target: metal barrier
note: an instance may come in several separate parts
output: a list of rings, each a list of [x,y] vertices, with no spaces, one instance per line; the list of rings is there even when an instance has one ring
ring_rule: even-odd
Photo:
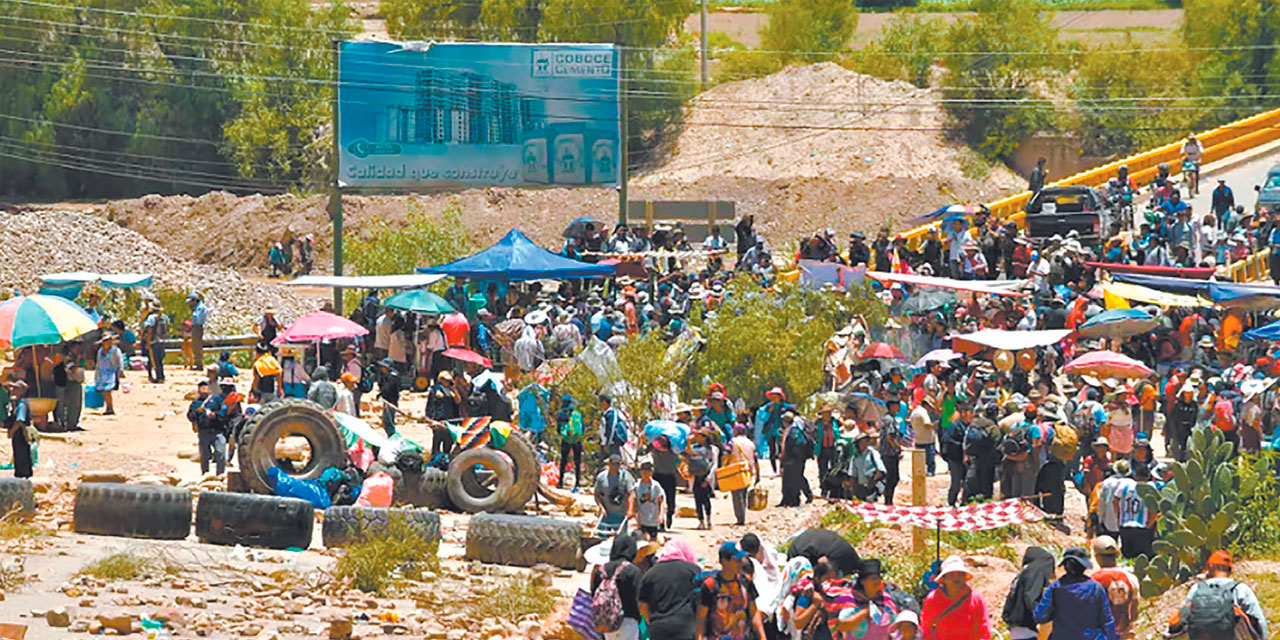
[[[1198,134],[1197,138],[1205,149],[1202,164],[1216,161],[1280,138],[1280,109],[1268,111]],[[1082,185],[1097,187],[1103,185],[1114,176],[1121,165],[1128,165],[1130,178],[1140,184],[1150,181],[1157,174],[1160,163],[1169,163],[1172,174],[1181,173],[1181,149],[1184,139],[1117,160],[1053,182],[1048,186],[1063,186]],[[1030,191],[1024,191],[987,204],[994,217],[1014,222],[1021,227],[1025,226],[1025,207],[1032,195]],[[930,230],[939,226],[941,222],[934,222],[899,233],[914,246]],[[1267,260],[1263,257],[1260,262],[1265,275]],[[1232,276],[1238,271],[1235,263],[1230,266]],[[1240,272],[1248,271],[1248,265],[1239,267]],[[1239,262],[1254,260],[1256,255]]]
[[[1225,275],[1230,281],[1239,283],[1252,282],[1270,279],[1269,261],[1270,249],[1265,248],[1242,259],[1228,264],[1218,271],[1218,275]]]

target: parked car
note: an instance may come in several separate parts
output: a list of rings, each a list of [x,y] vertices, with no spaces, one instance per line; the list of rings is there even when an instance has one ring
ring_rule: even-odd
[[[1269,169],[1263,184],[1255,186],[1255,190],[1258,194],[1254,209],[1255,212],[1264,207],[1271,211],[1275,211],[1280,205],[1280,163]]]
[[[1102,240],[1110,228],[1114,216],[1108,201],[1104,194],[1097,189],[1086,186],[1057,186],[1046,188],[1033,196],[1026,206],[1026,225],[1029,237],[1034,239],[1049,238],[1055,235],[1065,236],[1071,231],[1076,231],[1083,242],[1097,242]]]

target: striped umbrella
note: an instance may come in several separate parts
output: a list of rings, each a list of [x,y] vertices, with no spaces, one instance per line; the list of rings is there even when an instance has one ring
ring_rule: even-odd
[[[56,344],[77,338],[97,329],[97,323],[76,303],[55,296],[37,295],[15,297],[0,304],[0,347],[19,348],[33,345]]]

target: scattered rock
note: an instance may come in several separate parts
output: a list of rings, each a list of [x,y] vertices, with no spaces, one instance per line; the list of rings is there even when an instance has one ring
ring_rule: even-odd
[[[329,640],[350,640],[352,636],[353,626],[351,619],[331,619],[329,622],[328,633]]]
[[[81,483],[123,483],[127,482],[129,478],[124,472],[117,470],[111,470],[107,471],[86,471],[81,473],[79,479]]]
[[[94,618],[103,628],[110,629],[121,635],[127,635],[133,632],[135,624],[137,621],[137,616],[131,613],[117,612],[119,613],[99,614]]]
[[[48,625],[52,627],[69,627],[71,623],[70,615],[64,607],[59,607],[45,612],[45,619]]]

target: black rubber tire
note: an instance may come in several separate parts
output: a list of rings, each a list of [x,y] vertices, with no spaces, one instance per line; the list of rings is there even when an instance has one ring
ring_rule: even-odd
[[[522,513],[525,507],[533,498],[538,486],[541,471],[533,444],[524,433],[513,430],[501,450],[511,458],[514,468],[514,484],[502,504],[503,510],[509,513]]]
[[[466,540],[466,559],[495,564],[529,567],[543,563],[571,570],[581,570],[583,566],[581,547],[582,525],[576,522],[532,516],[481,513],[471,517]]]
[[[367,539],[370,535],[376,536],[386,531],[391,518],[403,518],[408,526],[420,537],[428,541],[439,541],[441,534],[440,516],[436,513],[425,509],[393,509],[373,507],[335,506],[325,510],[322,531],[323,546],[331,548],[346,546]]]
[[[24,515],[34,513],[36,506],[33,486],[30,480],[23,478],[2,477],[0,481],[0,515],[16,512]]]
[[[293,548],[306,549],[311,545],[314,525],[314,509],[309,502],[296,498],[220,492],[206,492],[201,494],[196,510],[195,528],[198,539],[207,544],[238,545],[279,549]]]
[[[192,506],[192,494],[190,490],[156,485],[132,485],[109,483],[81,483],[77,489],[73,517],[74,530],[79,533],[155,539],[179,540],[187,538],[191,532]]]
[[[271,495],[272,491],[268,479],[268,471],[275,466],[275,445],[282,437],[303,436],[310,443],[311,455],[307,465],[301,471],[289,473],[292,477],[302,480],[317,480],[328,467],[343,467],[347,457],[345,443],[335,419],[317,404],[303,399],[290,398],[272,403],[263,408],[245,427],[238,446],[239,466],[246,484],[256,493]]]
[[[398,506],[408,506],[429,509],[453,509],[453,504],[448,495],[448,474],[444,471],[434,468],[424,468],[421,473],[405,473],[397,469],[393,468],[386,471],[395,481],[393,503]]]
[[[493,512],[501,512],[514,484],[514,468],[507,455],[499,451],[486,448],[465,451],[454,458],[450,463],[447,481],[448,496],[453,505],[459,510],[466,513]],[[494,490],[484,495],[477,495],[466,490],[469,485],[475,487],[470,483],[464,483],[464,475],[474,475],[474,465],[482,465],[493,471],[496,477],[497,484]]]

